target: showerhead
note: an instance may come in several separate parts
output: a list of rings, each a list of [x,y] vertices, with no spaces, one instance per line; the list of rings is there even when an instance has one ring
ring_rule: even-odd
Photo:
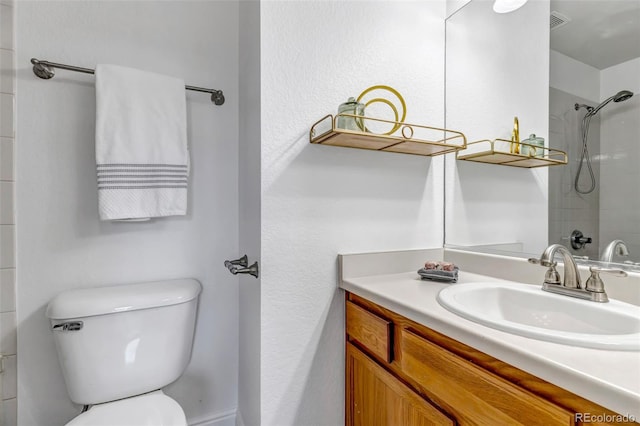
[[[627,90],[623,90],[614,95],[614,102],[621,102],[627,100],[633,96],[635,94],[632,92]]]
[[[595,108],[584,104],[580,104],[576,103],[574,106],[577,112],[581,107],[587,109],[587,113],[582,117],[582,126],[581,130],[582,136],[582,153],[576,176],[574,182],[574,187],[577,192],[581,194],[589,194],[595,189],[596,185],[595,176],[592,167],[587,144],[590,121],[602,108],[612,101],[617,102],[621,102],[629,99],[633,96],[633,92],[627,90],[623,90],[608,98],[597,106]],[[579,186],[579,182],[582,168],[585,160],[590,177],[590,188],[584,190]]]
[[[587,115],[593,116],[598,113],[600,109],[601,109],[605,106],[612,101],[617,102],[621,102],[627,100],[633,96],[633,92],[627,90],[623,90],[608,98],[596,107],[589,111]]]

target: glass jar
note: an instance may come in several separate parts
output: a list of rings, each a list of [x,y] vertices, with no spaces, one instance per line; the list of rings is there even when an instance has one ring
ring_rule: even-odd
[[[531,134],[529,138],[525,140],[521,141],[520,152],[522,155],[535,156],[539,157],[544,155],[544,138],[540,137],[536,137],[536,134]]]
[[[338,109],[337,121],[336,126],[341,129],[357,131],[364,131],[364,120],[361,118],[352,116],[358,116],[363,117],[365,108],[364,104],[357,102],[354,97],[350,97],[347,102],[340,105]],[[350,114],[348,115],[341,115],[343,114]]]

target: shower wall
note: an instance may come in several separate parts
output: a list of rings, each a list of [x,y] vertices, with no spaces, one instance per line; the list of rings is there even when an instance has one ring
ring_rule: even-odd
[[[604,248],[614,239],[623,239],[632,255],[628,258],[614,257],[614,261],[630,260],[640,263],[640,170],[637,165],[640,158],[640,57],[603,70],[591,67],[551,50],[550,95],[550,146],[567,151],[569,158],[568,167],[551,168],[549,176],[549,243],[558,243],[570,246],[569,237],[574,228],[593,238],[593,243],[580,250],[573,250],[575,255],[598,259]],[[621,90],[632,90],[636,95],[623,103],[611,103],[594,116],[590,124],[588,145],[596,181],[596,188],[591,194],[578,194],[573,187],[581,152],[581,140],[580,125],[586,110],[575,111],[574,103],[582,103],[594,106]],[[589,187],[588,171],[583,167],[580,181],[583,187]]]
[[[582,147],[581,136],[581,121],[587,110],[574,111],[574,103],[598,104],[598,103],[552,87],[550,91],[550,125],[549,130],[550,146],[567,152],[569,159],[569,165],[549,168],[549,244],[558,243],[569,247],[574,255],[598,258],[599,214],[599,184],[590,194],[581,194],[574,190],[574,180],[578,169]],[[588,142],[589,151],[596,182],[600,182],[600,118],[596,115],[591,121]],[[584,235],[593,239],[593,243],[586,245],[583,249],[573,250],[570,246],[569,237],[574,229],[580,230]],[[580,188],[589,188],[589,175],[585,162],[581,171]]]
[[[582,147],[581,136],[581,122],[586,110],[575,111],[574,103],[593,105],[599,104],[599,85],[600,71],[552,50],[550,57],[549,138],[550,146],[567,152],[569,160],[568,166],[551,167],[549,171],[549,244],[558,243],[569,247],[574,255],[598,258],[599,228],[599,185],[589,194],[578,194],[573,187],[575,177],[578,169]],[[600,116],[596,115],[591,121],[588,142],[589,151],[596,182],[600,182]],[[580,230],[584,235],[593,239],[593,243],[586,245],[584,249],[576,250],[571,249],[569,238],[574,229]],[[580,186],[589,188],[589,174],[585,164],[581,173]]]
[[[609,106],[601,111],[601,145],[603,154],[600,161],[600,221],[600,245],[601,251],[611,240],[620,239],[625,241],[630,253],[628,260],[640,263],[640,169],[638,165],[640,158],[640,57],[601,71],[600,79],[601,92],[604,98],[624,89],[633,91],[635,95],[627,101]],[[614,258],[614,260],[627,260],[624,258]]]
[[[14,163],[15,129],[15,48],[14,25],[14,1],[0,0],[0,360],[2,373],[0,373],[0,426],[12,426],[16,424],[17,402],[17,361],[16,304],[15,222],[14,205],[15,182]]]

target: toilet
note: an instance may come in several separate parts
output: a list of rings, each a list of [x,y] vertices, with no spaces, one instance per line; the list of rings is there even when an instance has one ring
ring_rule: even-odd
[[[70,421],[66,426],[187,426],[186,418],[183,410],[177,402],[160,390],[180,377],[190,361],[198,299],[201,289],[200,283],[192,278],[114,286],[77,289],[64,292],[52,299],[45,312],[50,321],[60,364],[68,393],[72,401],[88,409]]]

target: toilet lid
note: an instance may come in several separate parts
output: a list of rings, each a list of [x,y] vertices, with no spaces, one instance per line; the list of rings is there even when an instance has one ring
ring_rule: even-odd
[[[178,403],[160,391],[156,391],[151,393],[112,402],[94,405],[90,409],[71,420],[66,426],[187,426],[185,415],[182,409]]]

